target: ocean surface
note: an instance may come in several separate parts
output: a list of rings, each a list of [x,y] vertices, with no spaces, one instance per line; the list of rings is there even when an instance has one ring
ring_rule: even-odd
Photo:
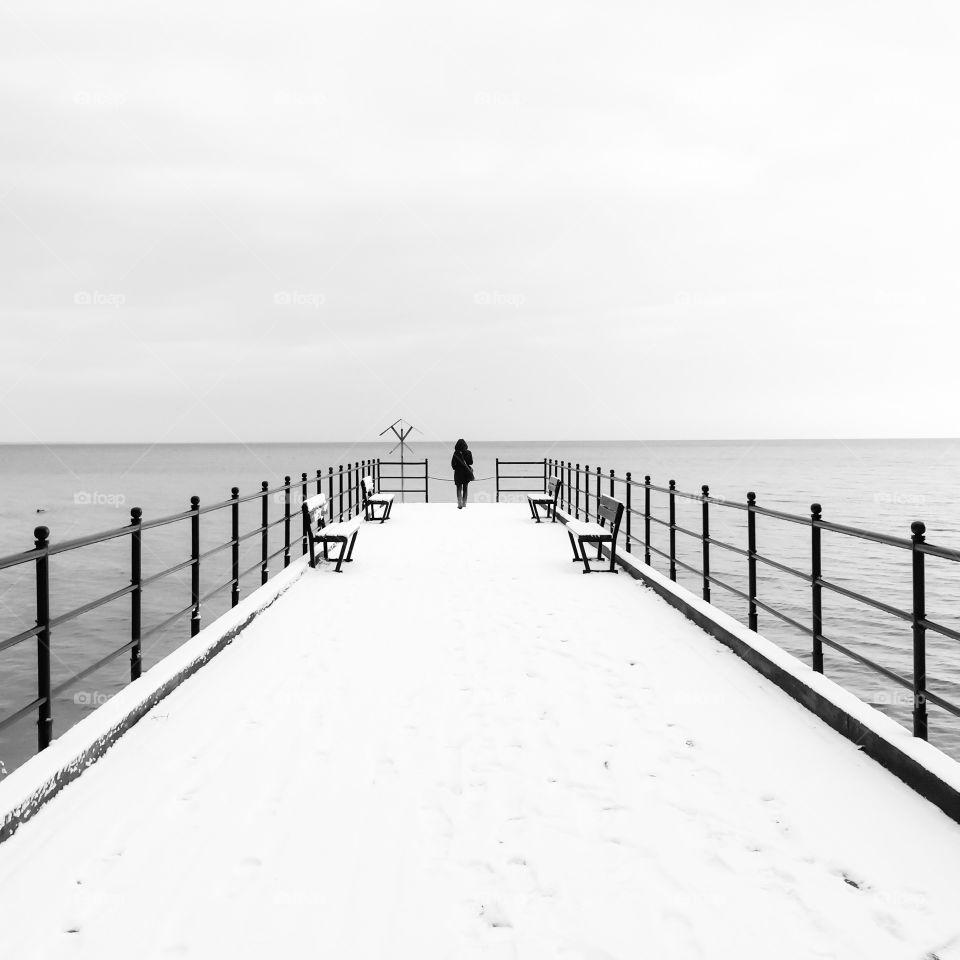
[[[960,440],[944,440],[472,443],[477,481],[471,488],[472,501],[493,501],[495,460],[536,461],[553,458],[632,475],[695,493],[709,483],[711,495],[742,503],[751,489],[760,505],[808,516],[811,502],[821,502],[825,519],[908,538],[913,519],[925,521],[928,541],[960,549]],[[147,519],[186,510],[193,494],[205,504],[227,500],[234,485],[244,494],[282,483],[284,477],[376,457],[392,461],[389,444],[109,445],[0,445],[0,556],[31,549],[35,525],[49,526],[53,542],[128,524],[131,506],[141,506]],[[823,533],[823,577],[906,610],[911,601],[909,552]],[[912,659],[910,624],[824,592],[824,634],[909,678]],[[50,562],[53,617],[129,583],[128,537],[54,557]],[[57,628],[51,636],[55,686],[119,646],[130,636],[129,600],[125,597]],[[827,648],[825,673],[902,722],[909,723],[910,692]],[[57,735],[119,690],[129,676],[125,655],[59,695],[53,708]],[[33,565],[0,571],[0,641],[36,623]],[[35,697],[36,644],[28,642],[0,653],[0,717]],[[810,570],[809,529],[759,516],[758,552],[804,571]],[[960,564],[927,558],[928,618],[960,630]],[[810,589],[804,582],[760,563],[758,596],[803,624],[810,623]],[[189,523],[180,523],[144,533],[144,576],[161,570],[189,557]],[[927,660],[930,689],[960,703],[960,643],[929,635]],[[143,591],[143,631],[190,603],[190,571],[183,571]],[[455,502],[449,464],[452,444],[418,442],[409,456],[428,462],[430,501]],[[10,772],[35,750],[35,717],[31,714],[0,735],[0,777]],[[145,670],[188,638],[190,619],[185,615],[144,643]],[[809,639],[761,610],[760,631],[809,663]],[[713,537],[745,548],[745,513],[716,506],[710,511]],[[960,721],[931,706],[930,741],[960,759]],[[746,559],[715,548],[711,553],[712,573],[739,589],[746,590]],[[231,514],[226,509],[202,517],[202,550],[228,540]],[[201,564],[203,593],[229,578],[229,550]],[[715,586],[712,602],[745,623],[745,603]],[[677,499],[677,524],[699,530],[700,504]],[[700,544],[678,533],[678,558],[700,565]],[[230,606],[228,589],[203,606],[204,625]],[[259,526],[259,500],[241,509],[241,533]],[[259,537],[243,543],[241,570],[259,558]],[[653,495],[653,513],[667,519],[666,495]],[[678,581],[699,593],[699,577],[681,570]],[[667,531],[654,524],[653,543],[666,550]],[[256,570],[243,579],[244,597],[260,582]],[[282,524],[271,531],[270,553],[282,545]],[[408,473],[407,488],[420,487],[415,467]],[[282,515],[282,505],[270,501],[271,520]],[[512,470],[542,476],[542,465]],[[642,522],[634,522],[633,533],[642,537]],[[666,562],[654,557],[654,566],[665,571]]]

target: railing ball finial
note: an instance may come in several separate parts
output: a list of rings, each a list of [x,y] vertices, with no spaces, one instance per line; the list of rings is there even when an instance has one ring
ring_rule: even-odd
[[[142,508],[138,507],[132,507],[130,512],[131,516],[131,523],[136,524],[140,523],[142,518]]]
[[[922,542],[926,531],[926,527],[923,521],[916,520],[911,523],[911,531],[916,542]]]
[[[747,498],[748,504],[755,504],[756,498],[756,492],[751,491],[747,493]]]
[[[290,485],[291,481],[291,477],[288,475],[284,476],[284,481],[285,485]]]
[[[817,503],[812,503],[810,508],[814,519],[820,519],[822,512],[822,508],[821,504]]]
[[[200,500],[199,496],[196,495],[192,496],[190,502],[191,504],[191,508],[195,510],[199,508]]]
[[[269,483],[267,480],[263,480],[261,486],[262,491],[267,491],[269,488]]]
[[[669,488],[674,491],[676,484],[675,480],[671,479],[670,481],[669,479]]]
[[[703,484],[701,488],[704,499],[709,497],[709,485]]]
[[[39,526],[35,528],[34,533],[37,548],[41,548],[47,544],[50,534],[49,528],[45,526]]]
[[[231,488],[231,497],[236,500],[239,496],[239,488],[235,486]]]
[[[649,485],[651,481],[651,476],[649,475],[645,475],[644,481],[646,485]]]

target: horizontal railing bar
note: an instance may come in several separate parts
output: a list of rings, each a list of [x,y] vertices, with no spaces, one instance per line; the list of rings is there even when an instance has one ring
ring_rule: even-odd
[[[247,532],[239,536],[237,539],[238,544],[258,535],[262,534],[262,528],[258,527]],[[302,517],[302,509],[301,511],[301,519]]]
[[[821,642],[842,653],[854,660],[870,668],[896,683],[912,691],[913,683],[862,655],[857,653],[840,642],[831,639],[821,634],[818,638]]]
[[[239,573],[238,580],[246,576],[255,571],[259,571],[262,566],[262,560],[258,560],[258,561],[248,568]]]
[[[703,576],[703,571],[687,563],[679,558],[675,557],[673,561],[675,565],[687,570],[701,577]]]
[[[234,581],[231,578],[226,581],[202,596],[200,599],[201,604],[205,602],[221,591],[230,586],[232,586]]]
[[[649,547],[650,552],[658,555],[665,559],[670,560],[670,553],[659,548],[652,544],[650,544]]]
[[[714,538],[708,538],[708,543],[745,557],[750,557],[749,551],[745,549],[736,546]]]
[[[0,642],[0,652],[38,635],[42,629],[40,626],[34,626],[12,637]]]
[[[50,544],[46,551],[48,556],[53,556],[83,547],[100,543],[126,536],[132,533],[137,527],[129,523],[129,525],[80,538]]]
[[[933,693],[928,688],[925,692],[927,701],[934,704],[952,714],[953,716],[960,717],[960,707],[957,706]]]
[[[46,698],[37,698],[32,701],[0,721],[0,731],[16,722],[46,702]]]
[[[99,660],[95,663],[85,668],[67,680],[51,690],[51,697],[56,697],[66,689],[106,665],[119,656],[133,647],[138,641],[131,640],[127,642],[119,648]]]
[[[758,553],[753,553],[754,558],[774,568],[803,580],[808,583],[812,583],[813,579],[811,575],[795,569]],[[749,555],[749,551],[744,551],[745,555]]]
[[[148,520],[142,520],[137,527],[141,530],[146,530],[153,529],[164,526],[190,518],[194,515],[194,511],[188,510],[183,512],[159,518]],[[135,528],[132,524],[129,529],[131,533]]]
[[[136,589],[136,585],[131,583],[113,592],[98,599],[89,602],[73,610],[54,618],[49,621],[50,628],[56,627],[108,603],[127,595]]]
[[[813,630],[790,617],[771,605],[766,603],[755,597],[753,601],[756,605],[804,634],[812,636]]]
[[[747,593],[734,587],[712,574],[707,578],[710,582],[719,586],[731,593],[749,602],[750,599]]]
[[[268,555],[267,560],[268,562],[274,559],[287,551],[288,548],[286,546],[282,546],[282,547],[273,553]],[[290,549],[292,550],[292,544]]]
[[[960,640],[960,631],[953,629],[929,620],[925,619],[919,622],[927,629],[937,633],[945,637],[956,640]]]
[[[21,553],[9,555],[0,559],[0,571],[25,563],[35,560],[44,554],[44,550],[40,549],[32,549]]]
[[[196,559],[200,561],[217,554],[233,546],[232,538],[231,540],[212,548],[205,552],[200,554]]]
[[[872,607],[909,622],[913,620],[912,614],[903,610],[870,598],[821,578],[817,582],[820,586],[833,592]]]
[[[955,561],[960,561],[960,550],[956,550],[937,546],[929,543],[924,542],[916,545],[919,552],[940,558]]]
[[[669,528],[671,525],[668,520],[664,520],[655,516],[651,515],[649,518],[652,522],[656,523],[664,527]]]
[[[167,569],[147,577],[141,579],[141,587],[144,587],[165,577],[171,575],[192,565],[194,561],[190,559],[180,562]]]
[[[673,529],[699,541],[702,541],[702,533],[689,530],[674,523]]]
[[[143,640],[158,632],[164,629],[181,616],[192,611],[195,606],[191,603],[180,611],[168,617],[161,623],[151,628],[141,635]]]

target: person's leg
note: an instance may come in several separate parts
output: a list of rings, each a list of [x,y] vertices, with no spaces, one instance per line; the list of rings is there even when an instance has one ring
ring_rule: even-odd
[[[457,497],[457,501],[458,509],[461,509],[463,505],[463,485],[458,482],[455,482]]]
[[[463,498],[462,496],[463,503],[464,508],[467,503],[468,496],[469,480],[463,484]]]

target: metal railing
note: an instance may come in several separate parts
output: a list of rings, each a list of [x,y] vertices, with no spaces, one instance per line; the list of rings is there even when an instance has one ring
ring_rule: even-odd
[[[425,502],[429,502],[429,471],[428,460],[419,461],[391,461],[377,460],[377,490],[382,493],[400,493],[401,501],[405,501],[406,494],[423,494]],[[411,482],[422,483],[422,486],[412,487],[407,486],[408,478]],[[383,486],[385,480],[389,485],[399,481],[400,487]],[[381,472],[384,467],[389,468],[387,473]]]
[[[566,461],[548,460],[548,474],[561,480],[560,505],[568,515],[589,520],[602,492],[624,499],[625,511],[620,537],[627,553],[632,555],[634,546],[642,547],[644,564],[651,565],[654,555],[666,561],[670,579],[676,582],[678,567],[699,578],[702,598],[711,603],[711,587],[716,586],[744,602],[748,629],[757,632],[760,610],[811,638],[811,665],[817,673],[824,673],[824,645],[912,693],[912,724],[914,737],[928,739],[928,702],[959,718],[960,706],[930,691],[927,685],[927,632],[955,641],[960,640],[960,631],[930,620],[926,613],[925,558],[929,556],[955,562],[960,561],[960,552],[925,542],[925,524],[914,520],[909,538],[892,536],[824,520],[820,503],[813,503],[809,517],[758,506],[754,492],[748,492],[745,504],[710,496],[708,485],[703,485],[699,494],[677,490],[673,480],[665,487],[653,484],[648,474],[641,483],[632,479],[630,471],[622,476]],[[911,554],[912,606],[906,610],[823,578],[821,534],[824,530],[854,540],[869,541]],[[822,602],[825,591],[911,624],[913,672],[904,677],[825,634]],[[810,567],[806,572],[758,552],[756,520],[758,515],[809,529]],[[803,624],[757,595],[758,563],[802,581],[810,588],[810,625]],[[747,524],[746,545],[738,545],[719,540],[710,533],[711,508],[722,508],[745,513]],[[745,561],[747,590],[740,590],[711,572],[711,548],[721,549]],[[675,506],[678,498],[701,504],[699,531],[678,525]],[[677,533],[698,543],[699,565],[680,558],[677,551]],[[653,492],[668,496],[668,518],[654,515],[650,499]],[[654,524],[667,532],[667,550],[655,545],[650,534]],[[633,518],[642,521],[642,536],[633,536]],[[634,509],[634,494],[642,495],[642,509]]]
[[[546,492],[548,477],[548,462],[546,458],[535,461],[507,461],[498,459],[496,461],[496,493],[495,502],[500,502],[500,493],[523,493]],[[534,482],[535,486],[501,486],[504,480],[517,480]],[[512,472],[525,467],[537,467],[535,472],[520,473]],[[507,468],[510,472],[501,474],[501,467]]]
[[[302,472],[299,482],[286,475],[283,484],[272,487],[264,480],[259,491],[241,496],[238,488],[233,486],[230,499],[201,507],[199,496],[190,498],[190,508],[178,514],[146,520],[140,507],[132,507],[130,523],[126,526],[58,543],[51,541],[47,526],[36,527],[33,550],[0,558],[0,571],[32,563],[35,567],[36,595],[36,625],[0,641],[0,653],[36,638],[37,646],[37,695],[0,720],[0,733],[34,711],[37,715],[38,751],[46,748],[53,738],[53,701],[65,690],[129,651],[131,683],[141,675],[143,642],[167,628],[180,618],[190,613],[190,637],[200,631],[203,604],[229,587],[232,608],[240,602],[241,579],[259,570],[259,586],[268,583],[271,562],[282,556],[284,569],[290,564],[295,538],[292,527],[294,511],[311,494],[327,493],[331,516],[341,520],[358,514],[361,508],[360,477],[378,473],[379,460],[367,460],[316,471],[315,477]],[[58,616],[51,616],[50,562],[52,557],[125,537],[130,541],[130,583]],[[92,611],[127,596],[131,599],[130,636],[118,647],[54,686],[51,677],[51,647],[58,628]],[[142,565],[144,533],[180,522],[189,526],[189,558],[145,578]],[[190,569],[190,603],[145,631],[142,622],[143,594],[165,578]],[[228,509],[231,515],[231,536],[227,541],[201,552],[201,516]],[[210,590],[201,594],[201,562],[230,549],[231,553],[231,577]],[[260,500],[260,525],[240,533],[240,504]],[[257,538],[260,543],[259,559],[252,566],[240,571],[240,543]],[[270,531],[282,525],[282,545],[271,551]],[[269,506],[271,498],[283,507],[281,515],[271,520]],[[300,554],[307,554],[306,529],[302,530]]]

